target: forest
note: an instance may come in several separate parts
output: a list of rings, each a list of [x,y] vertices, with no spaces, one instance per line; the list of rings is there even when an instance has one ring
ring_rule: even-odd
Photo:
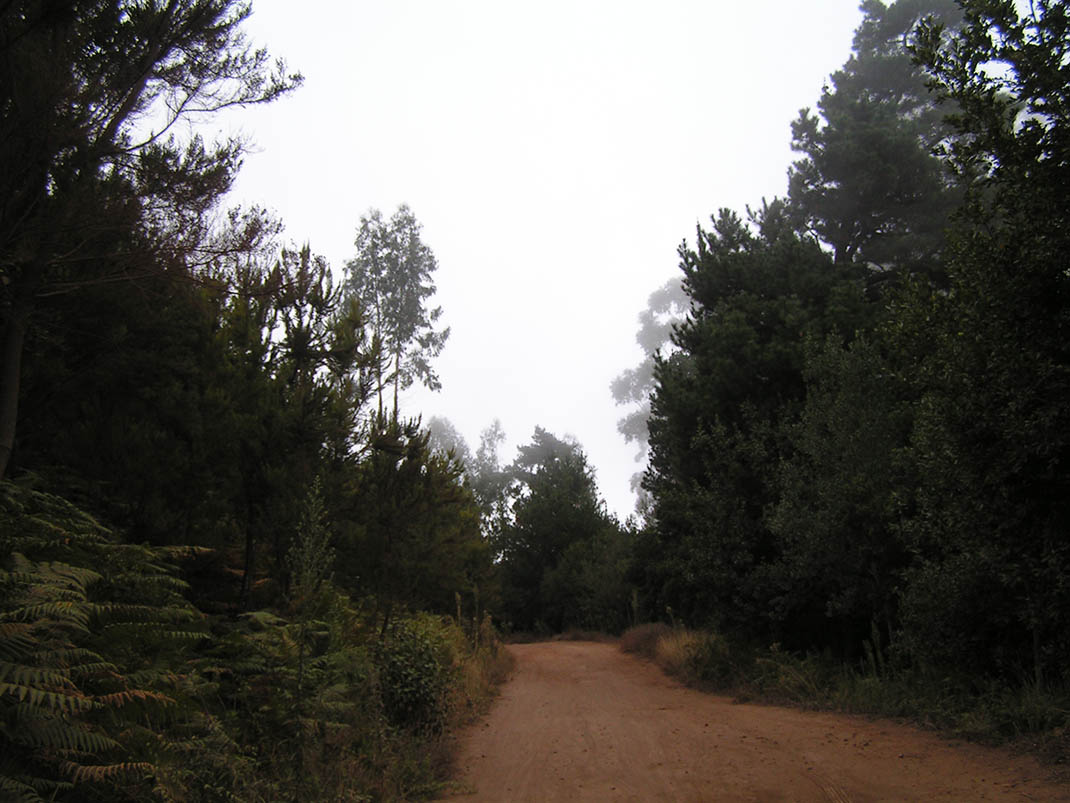
[[[582,443],[538,426],[510,463],[500,422],[487,426],[474,453],[449,421],[401,408],[408,387],[442,388],[434,363],[450,338],[434,300],[437,259],[410,207],[359,216],[351,258],[342,267],[282,238],[282,223],[260,208],[228,205],[247,143],[194,135],[227,109],[282,102],[304,79],[244,36],[250,6],[236,0],[17,0],[0,8],[0,799],[21,800],[392,800],[441,792],[452,728],[478,714],[510,667],[500,635],[544,637],[571,629],[616,634],[652,624],[697,634],[688,644],[691,673],[706,684],[738,684],[771,665],[860,679],[890,700],[879,712],[944,721],[917,701],[976,712],[969,701],[1016,700],[1016,710],[989,729],[1007,735],[1066,733],[1070,720],[1070,214],[1070,13],[1054,0],[1034,0],[1025,11],[1010,0],[865,0],[851,55],[789,132],[795,154],[784,197],[716,214],[678,249],[680,277],[652,294],[637,337],[648,359],[615,380],[611,393],[627,410],[618,427],[646,456],[636,515],[623,522],[608,511]]]

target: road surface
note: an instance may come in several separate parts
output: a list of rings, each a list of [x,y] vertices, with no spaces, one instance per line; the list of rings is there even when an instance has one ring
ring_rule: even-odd
[[[516,670],[486,719],[462,736],[455,800],[513,803],[524,801],[867,801],[983,801],[1070,800],[1070,787],[1051,781],[1049,771],[1030,758],[976,745],[952,743],[928,733],[884,721],[733,702],[683,687],[650,663],[620,652],[615,645],[583,642],[551,642],[509,646],[517,660]]]

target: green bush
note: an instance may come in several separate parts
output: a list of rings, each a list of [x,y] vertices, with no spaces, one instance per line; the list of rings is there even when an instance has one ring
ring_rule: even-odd
[[[399,623],[377,649],[376,662],[379,672],[380,691],[384,712],[389,722],[395,726],[430,733],[439,733],[445,725],[452,671],[450,646],[442,627],[426,619],[416,619]]]

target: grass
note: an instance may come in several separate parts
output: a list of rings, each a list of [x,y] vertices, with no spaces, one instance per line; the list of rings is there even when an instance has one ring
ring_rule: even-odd
[[[663,623],[649,623],[633,627],[625,631],[620,640],[620,649],[625,652],[638,654],[651,660],[655,659],[658,643],[662,637],[672,632],[670,627]]]

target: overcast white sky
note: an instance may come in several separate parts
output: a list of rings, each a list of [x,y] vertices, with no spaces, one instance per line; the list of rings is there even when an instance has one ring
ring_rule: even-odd
[[[678,273],[675,247],[721,206],[739,209],[785,192],[791,123],[801,107],[814,105],[828,75],[847,59],[859,0],[609,1],[412,0],[255,0],[249,36],[306,75],[303,89],[273,106],[241,112],[239,126],[256,144],[242,171],[234,199],[273,208],[285,222],[287,240],[310,245],[340,273],[353,248],[359,216],[374,206],[388,216],[402,202],[410,204],[439,263],[436,300],[453,332],[437,365],[444,387],[440,393],[410,392],[402,412],[448,417],[475,449],[481,430],[498,416],[510,438],[502,458],[509,463],[537,425],[579,439],[596,470],[608,507],[624,518],[634,509],[629,484],[635,451],[615,430],[620,414],[608,390],[612,378],[642,358],[633,337],[650,292]]]

